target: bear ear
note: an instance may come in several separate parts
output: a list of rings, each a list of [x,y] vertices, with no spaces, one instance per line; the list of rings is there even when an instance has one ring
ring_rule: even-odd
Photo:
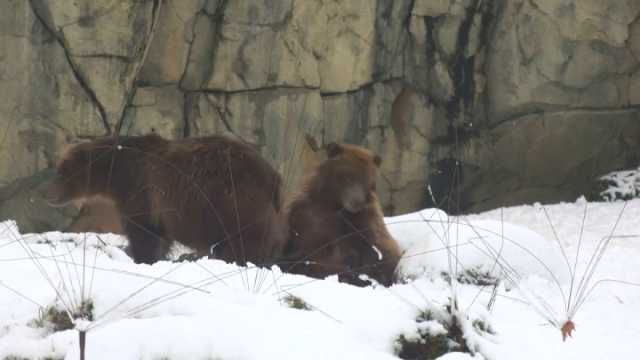
[[[382,160],[380,156],[378,155],[374,155],[373,157],[373,161],[376,166],[379,167],[380,167],[380,166],[382,162]]]
[[[316,139],[311,135],[307,133],[305,135],[305,139],[310,149],[314,152],[318,152],[319,149],[320,151],[320,147],[319,147]]]
[[[344,148],[340,145],[336,143],[332,142],[326,145],[326,151],[329,158],[333,158],[337,156],[343,152]]]

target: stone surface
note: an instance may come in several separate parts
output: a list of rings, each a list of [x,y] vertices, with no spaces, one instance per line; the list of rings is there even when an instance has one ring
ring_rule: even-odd
[[[97,106],[103,121],[111,132],[118,127],[125,107],[132,90],[132,86],[144,59],[151,33],[154,28],[160,0],[147,0],[128,2],[116,0],[86,0],[69,3],[31,0],[32,8],[38,19],[63,47],[68,61],[79,81]]]
[[[629,37],[628,41],[630,48],[631,53],[632,53],[636,60],[640,60],[640,18],[634,21],[629,27]]]
[[[515,121],[502,124],[481,137],[469,141],[464,147],[464,164],[469,170],[468,174],[463,173],[462,200],[472,210],[484,210],[500,205],[512,205],[537,199],[542,202],[554,201],[560,197],[573,201],[581,195],[589,193],[590,188],[597,177],[612,168],[623,168],[630,163],[640,163],[640,154],[636,151],[640,143],[640,110],[620,110],[616,111],[571,111],[537,115],[529,115]]]
[[[10,1],[2,4],[4,11],[0,12],[0,91],[0,125],[0,186],[5,185],[19,178],[26,177],[51,165],[58,148],[67,141],[73,138],[106,133],[106,129],[101,120],[98,110],[88,94],[78,82],[73,70],[69,63],[64,50],[54,37],[38,20],[27,1]]]
[[[419,16],[423,16],[435,17],[447,14],[451,5],[452,0],[416,0],[412,11],[415,15]]]
[[[146,59],[140,71],[138,80],[146,86],[158,86],[170,84],[177,84],[183,77],[190,50],[198,50],[193,47],[194,31],[196,20],[202,12],[207,1],[203,0],[165,0],[161,9],[157,29],[150,44]]]
[[[151,133],[155,133],[166,138],[175,139],[184,137],[186,129],[186,120],[184,117],[184,95],[174,84],[160,87],[138,87],[132,101],[125,112],[120,132],[121,135],[141,135]]]
[[[52,171],[47,170],[37,172],[29,177],[18,180],[0,189],[0,220],[13,219],[18,223],[21,233],[37,233],[51,230],[52,229],[66,229],[77,214],[77,210],[72,206],[61,208],[52,208],[43,198],[43,187],[54,175]]]
[[[633,105],[640,105],[640,69],[637,69],[632,75],[630,80],[629,91],[629,103]]]
[[[109,134],[145,134],[153,131],[171,139],[224,133],[252,144],[282,172],[288,191],[294,191],[303,173],[317,160],[305,144],[305,134],[313,135],[321,145],[331,141],[346,141],[366,146],[384,157],[379,192],[387,215],[435,205],[454,213],[533,201],[574,200],[595,177],[616,169],[638,167],[640,150],[639,116],[640,102],[640,2],[611,0],[516,0],[510,1],[452,0],[271,0],[263,2],[237,0],[80,0],[76,1],[8,0],[0,5],[0,176],[0,216],[19,217],[22,226],[30,230],[64,226],[69,217],[52,209],[52,222],[45,221],[46,208],[28,196],[65,145],[76,140]],[[73,224],[88,230],[101,216],[113,218],[113,210],[97,204],[95,209],[86,208]]]
[[[187,76],[182,86],[191,90],[204,89],[230,91],[247,90],[278,86],[318,88],[320,84],[317,59],[314,55],[322,45],[314,43],[318,40],[317,33],[324,34],[326,27],[326,17],[322,12],[324,8],[321,2],[282,0],[277,0],[266,3],[259,3],[239,1],[227,1],[221,2],[211,10],[198,14],[195,21],[193,46],[199,49],[191,52],[186,70]]]
[[[346,2],[334,1],[329,2],[326,12],[327,22],[327,42],[322,61],[319,65],[320,76],[323,90],[327,92],[342,92],[355,89],[373,80],[372,75],[374,64],[374,40],[376,1],[358,0]]]
[[[617,108],[629,104],[628,92],[620,88],[620,78],[629,77],[632,71],[639,66],[638,57],[633,55],[634,46],[627,48],[630,36],[629,27],[640,14],[640,2],[622,2],[541,0],[537,1],[505,1],[505,7],[496,24],[495,37],[501,39],[490,43],[488,76],[490,118],[492,122],[498,122],[527,112],[559,108]]]

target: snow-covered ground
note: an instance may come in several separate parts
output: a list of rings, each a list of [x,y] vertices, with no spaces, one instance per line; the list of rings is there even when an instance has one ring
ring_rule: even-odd
[[[118,247],[124,239],[113,235],[77,234],[21,234],[13,222],[0,222],[0,359],[79,359],[77,330],[52,331],[44,309],[52,306],[74,308],[84,299],[91,299],[93,321],[78,321],[78,327],[87,327],[86,359],[394,359],[400,335],[409,339],[426,332],[435,335],[446,331],[438,321],[415,321],[421,313],[431,312],[437,320],[456,293],[463,334],[476,355],[447,354],[440,359],[638,359],[637,340],[640,336],[640,286],[640,228],[640,200],[608,203],[590,203],[580,200],[575,203],[505,208],[470,216],[452,217],[433,209],[387,219],[389,229],[406,251],[400,269],[407,281],[389,288],[379,287],[358,288],[338,283],[335,276],[321,281],[264,269],[238,267],[213,260],[176,263],[162,261],[151,266],[134,264]],[[609,244],[592,277],[582,277],[602,239]],[[570,313],[577,330],[564,342],[559,329]],[[286,300],[294,296],[302,300],[310,310],[293,309]],[[479,331],[471,325],[477,320],[482,320],[495,334]],[[462,280],[450,285],[444,272]],[[467,282],[481,274],[481,284]]]

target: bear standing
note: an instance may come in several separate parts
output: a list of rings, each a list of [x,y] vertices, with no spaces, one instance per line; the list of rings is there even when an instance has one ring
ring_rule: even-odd
[[[352,145],[331,143],[326,146],[328,159],[317,166],[306,179],[299,194],[293,197],[286,209],[289,228],[289,238],[285,251],[285,258],[291,262],[288,271],[318,278],[322,278],[332,274],[338,274],[339,280],[357,285],[366,285],[357,275],[365,274],[385,285],[390,285],[395,279],[395,269],[401,256],[398,244],[387,231],[378,199],[375,192],[380,157],[361,147]]]
[[[239,141],[222,136],[216,136],[170,141],[156,135],[108,137],[77,145],[69,149],[57,164],[57,177],[48,187],[48,200],[55,205],[62,205],[69,202],[99,196],[112,200],[117,207],[134,261],[138,263],[151,263],[164,257],[173,241],[177,241],[196,250],[199,255],[207,255],[227,261],[244,264],[248,261],[261,265],[270,263],[280,255],[286,238],[286,225],[281,210],[281,178],[272,166],[253,148]]]

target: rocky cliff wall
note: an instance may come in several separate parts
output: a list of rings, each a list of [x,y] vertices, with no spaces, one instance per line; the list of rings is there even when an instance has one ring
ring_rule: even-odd
[[[53,215],[33,190],[45,179],[57,153],[68,143],[106,134],[141,134],[152,132],[174,138],[226,132],[258,146],[294,186],[302,172],[304,133],[311,134],[324,143],[337,140],[361,144],[383,155],[384,161],[380,194],[388,214],[400,213],[436,203],[456,213],[526,202],[570,200],[589,191],[594,178],[608,171],[637,165],[640,161],[640,0],[287,0],[79,0],[75,1],[5,0],[0,7],[0,216],[20,219],[27,230],[45,230],[67,214]]]

